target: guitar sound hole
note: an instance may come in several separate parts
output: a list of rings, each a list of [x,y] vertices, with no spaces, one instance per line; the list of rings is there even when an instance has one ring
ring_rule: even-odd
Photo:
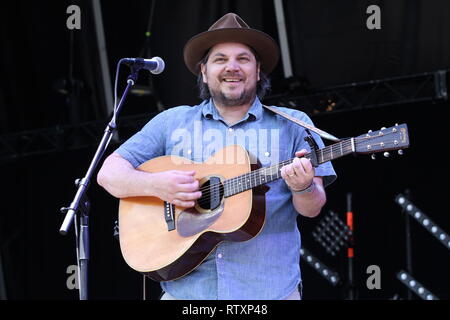
[[[222,183],[219,177],[211,177],[200,186],[200,190],[202,191],[202,197],[197,200],[197,204],[204,210],[213,210],[220,206],[224,193],[224,188]]]

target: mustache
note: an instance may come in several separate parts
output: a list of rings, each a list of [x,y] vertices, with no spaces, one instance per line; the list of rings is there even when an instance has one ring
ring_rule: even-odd
[[[227,72],[221,75],[221,77],[222,79],[228,77],[235,77],[244,78],[244,76],[239,72]]]

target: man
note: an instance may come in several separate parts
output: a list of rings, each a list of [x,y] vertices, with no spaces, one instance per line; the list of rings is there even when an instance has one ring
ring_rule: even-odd
[[[222,147],[231,144],[239,144],[256,155],[263,166],[269,166],[295,156],[300,157],[307,153],[308,145],[304,140],[306,134],[305,129],[265,109],[258,98],[268,86],[267,74],[273,70],[278,60],[278,48],[274,40],[265,33],[252,29],[237,15],[229,13],[212,25],[209,30],[191,38],[184,48],[184,59],[189,70],[198,76],[201,94],[205,99],[200,105],[171,108],[157,115],[141,130],[106,159],[98,175],[98,183],[114,196],[120,198],[135,196],[154,196],[180,207],[193,207],[201,195],[195,173],[177,170],[154,173],[143,172],[136,169],[142,163],[155,157],[170,154],[181,155],[196,161],[204,161]],[[266,222],[261,232],[251,240],[243,242],[223,242],[193,271],[181,278],[161,283],[164,293],[163,299],[301,299],[301,277],[299,264],[301,241],[296,219],[299,213],[309,218],[318,215],[326,200],[324,187],[337,178],[330,162],[315,168],[307,158],[296,158],[292,163],[281,168],[282,178],[269,183],[270,190],[266,194]],[[280,108],[287,113],[311,124],[311,120],[301,111]],[[321,139],[314,134],[318,147],[324,147]]]

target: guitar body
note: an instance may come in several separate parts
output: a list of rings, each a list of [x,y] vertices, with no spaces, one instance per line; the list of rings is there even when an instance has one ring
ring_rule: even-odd
[[[254,188],[229,197],[222,197],[220,206],[212,210],[197,206],[193,208],[173,207],[173,216],[175,224],[175,229],[169,231],[168,224],[165,218],[166,209],[168,204],[156,197],[134,197],[121,199],[119,209],[120,244],[123,257],[129,266],[156,281],[167,281],[176,279],[185,275],[197,267],[221,241],[246,241],[256,236],[263,227],[265,219],[265,201],[264,188]],[[233,145],[224,148],[203,163],[195,162],[185,158],[174,156],[163,156],[148,161],[142,164],[139,169],[148,172],[159,172],[173,170],[196,171],[195,177],[200,183],[200,188],[208,182],[211,177],[223,181],[249,172],[253,169],[247,151],[239,146]]]

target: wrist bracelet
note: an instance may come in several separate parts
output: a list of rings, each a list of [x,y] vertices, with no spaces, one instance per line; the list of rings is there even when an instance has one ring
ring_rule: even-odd
[[[292,193],[296,194],[311,193],[313,190],[314,192],[315,187],[315,183],[313,180],[312,183],[306,188],[302,190],[299,190],[297,191],[290,188],[288,189],[290,189]]]

